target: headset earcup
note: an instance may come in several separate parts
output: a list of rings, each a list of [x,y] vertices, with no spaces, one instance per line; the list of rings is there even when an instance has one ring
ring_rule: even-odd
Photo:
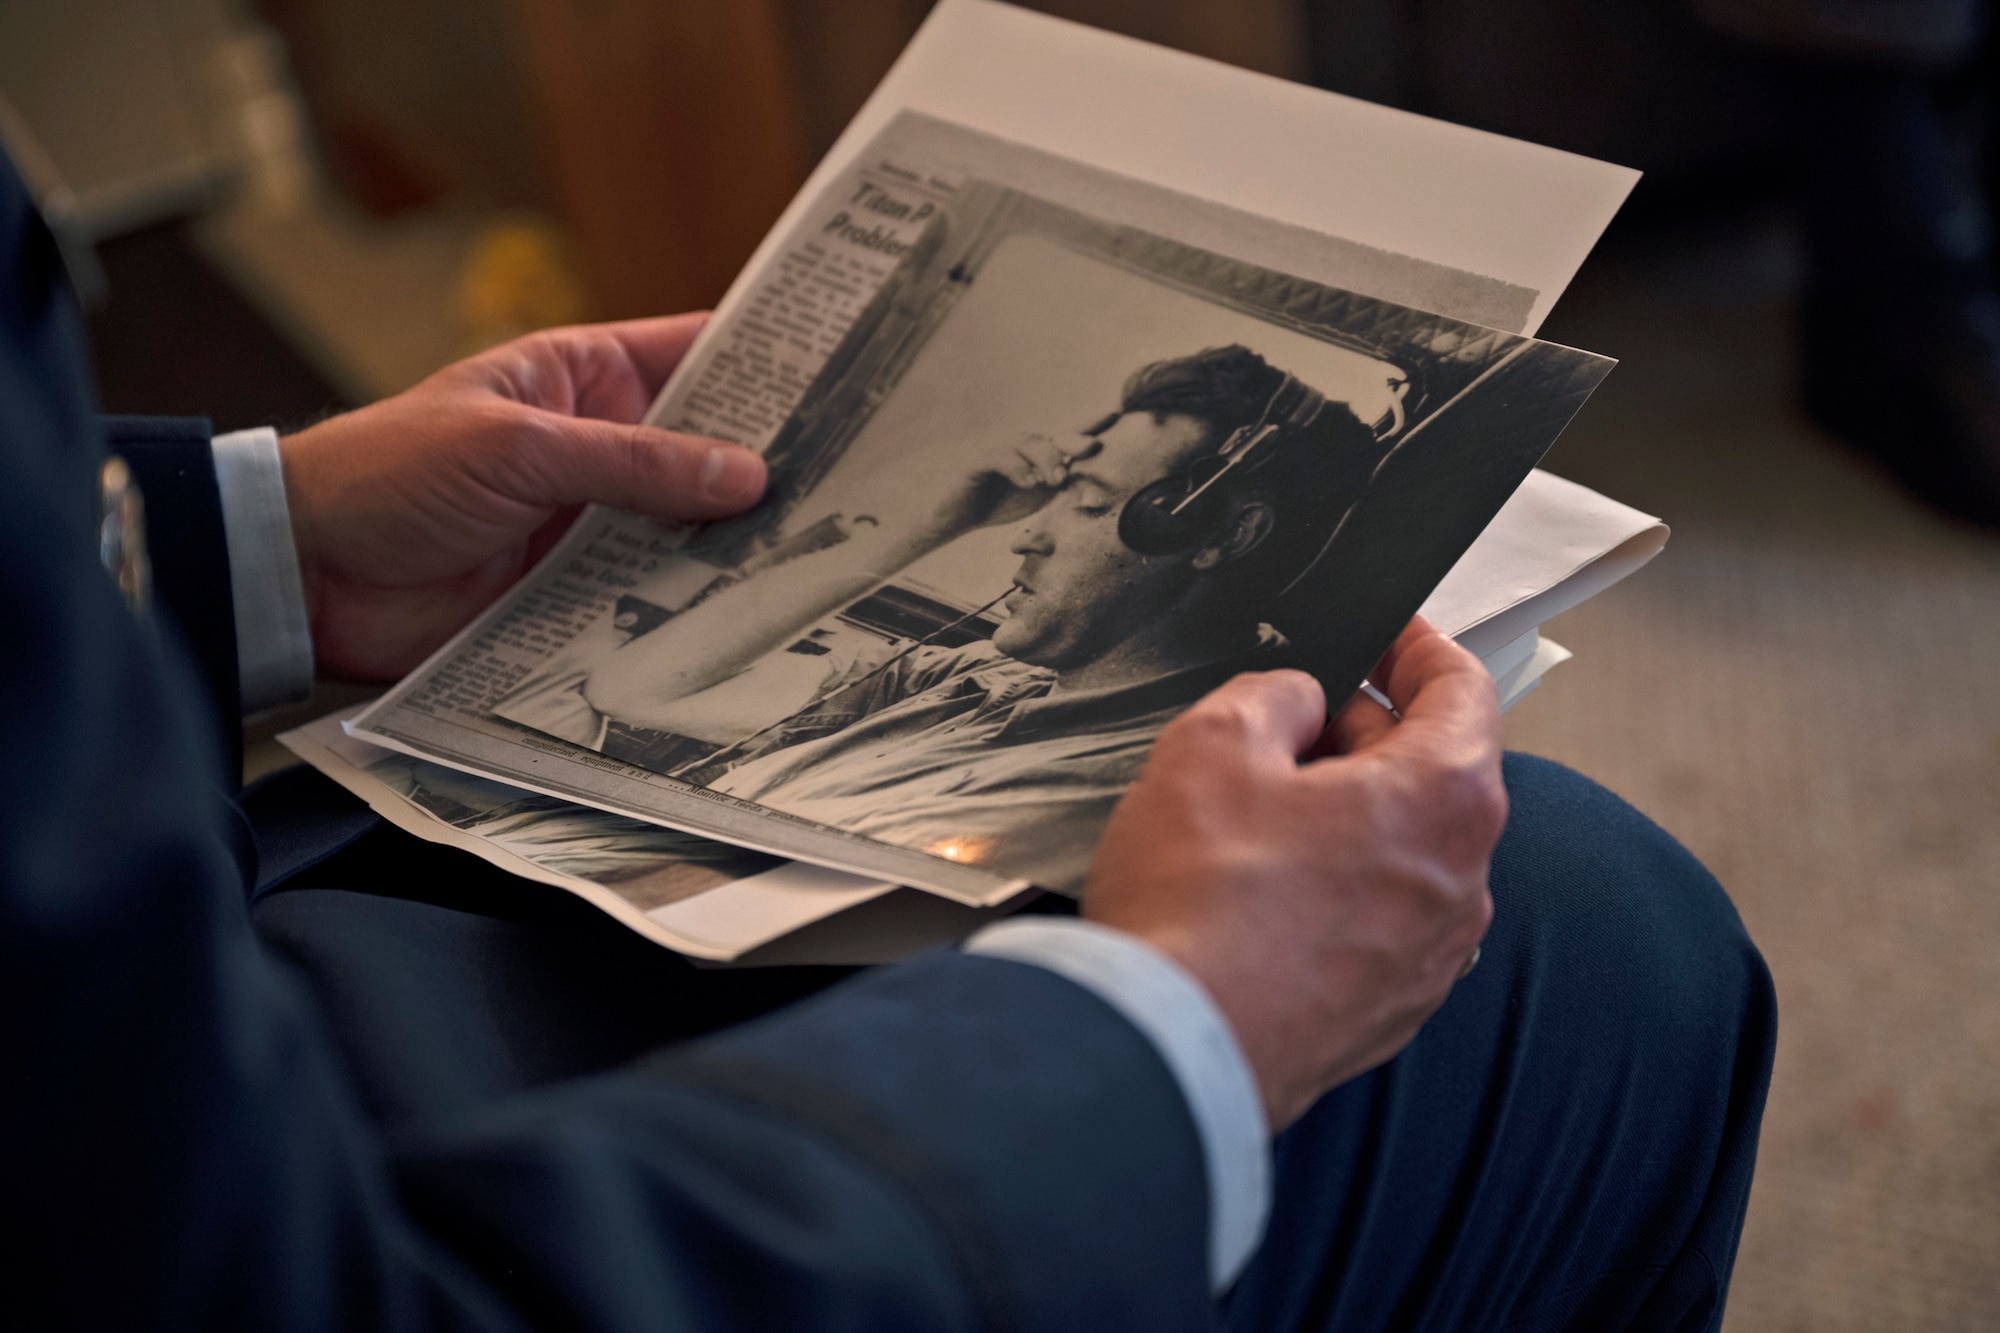
[[[1203,495],[1177,513],[1173,512],[1175,505],[1185,499],[1188,491],[1183,478],[1167,477],[1151,484],[1131,496],[1120,513],[1118,531],[1121,541],[1132,550],[1145,556],[1163,556],[1186,550],[1197,542],[1214,519],[1219,495],[1213,492]]]

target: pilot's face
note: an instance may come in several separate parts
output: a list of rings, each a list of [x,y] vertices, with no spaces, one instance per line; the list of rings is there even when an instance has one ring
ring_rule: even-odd
[[[1023,523],[1010,549],[1023,558],[1015,575],[1016,589],[1005,601],[1006,616],[993,637],[996,646],[1016,659],[1060,671],[1075,669],[1097,658],[1148,623],[1171,613],[1193,577],[1189,554],[1147,558],[1127,548],[1118,536],[1119,516],[1126,501],[1140,489],[1185,467],[1201,448],[1207,430],[1202,422],[1184,415],[1155,416],[1143,412],[1125,414],[1094,437],[1079,437],[1066,483],[1046,505]]]

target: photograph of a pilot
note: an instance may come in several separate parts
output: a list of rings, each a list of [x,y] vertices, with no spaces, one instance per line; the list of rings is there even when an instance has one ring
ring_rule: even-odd
[[[1131,373],[1105,415],[1068,438],[1035,435],[922,452],[842,492],[838,540],[729,584],[591,663],[581,690],[593,710],[618,723],[686,736],[713,735],[714,711],[703,702],[929,553],[977,529],[1011,526],[1015,568],[995,571],[997,630],[958,648],[921,643],[843,675],[781,721],[732,738],[682,776],[771,808],[1060,889],[1080,888],[1097,835],[1119,795],[1136,777],[1158,730],[1231,674],[1288,664],[1286,638],[1270,621],[1273,603],[1317,560],[1384,453],[1376,427],[1239,343],[1149,363]]]

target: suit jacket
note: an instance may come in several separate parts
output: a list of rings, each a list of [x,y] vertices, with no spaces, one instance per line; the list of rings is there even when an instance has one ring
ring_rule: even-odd
[[[0,1021],[8,1067],[0,1119],[0,1323],[10,1327],[356,1328],[1175,1328],[1207,1325],[1205,1181],[1196,1131],[1166,1067],[1141,1035],[1085,990],[1036,967],[948,953],[860,975],[762,1019],[632,1058],[584,1058],[602,1030],[560,1016],[563,976],[589,977],[639,943],[544,906],[497,912],[490,903],[312,882],[297,848],[266,841],[263,897],[242,814],[230,797],[236,663],[224,541],[204,423],[99,420],[58,252],[10,169],[0,169],[0,794]],[[133,465],[147,497],[160,612],[148,627],[129,614],[97,561],[94,475],[108,438]],[[388,866],[425,854],[338,807],[324,814]],[[671,994],[624,992],[630,1012],[672,1010]],[[509,1017],[525,995],[542,995],[537,1029]],[[690,982],[677,993],[688,1004],[715,989]]]

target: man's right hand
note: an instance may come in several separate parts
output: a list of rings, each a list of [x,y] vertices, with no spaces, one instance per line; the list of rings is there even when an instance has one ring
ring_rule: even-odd
[[[1323,690],[1304,672],[1284,671],[1238,676],[1165,728],[1143,773],[1118,806],[1097,849],[1083,901],[1083,915],[1137,936],[1171,956],[1202,982],[1230,1022],[1259,1085],[1271,1129],[1282,1129],[1328,1089],[1392,1058],[1444,1000],[1491,921],[1487,868],[1506,818],[1499,714],[1493,682],[1475,657],[1418,618],[1401,635],[1376,675],[1401,717],[1360,696],[1327,727]]]

